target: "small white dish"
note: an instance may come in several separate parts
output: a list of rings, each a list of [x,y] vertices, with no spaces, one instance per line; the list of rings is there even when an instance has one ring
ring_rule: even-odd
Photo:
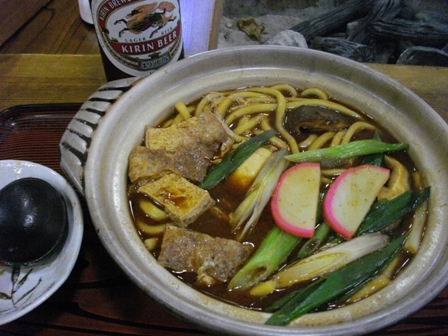
[[[67,206],[67,211],[69,223],[68,234],[64,245],[59,253],[31,266],[24,267],[0,266],[0,325],[10,322],[26,314],[49,298],[65,281],[71,273],[78,256],[81,245],[83,233],[83,219],[81,205],[77,195],[71,186],[61,175],[49,168],[32,162],[15,160],[1,160],[0,165],[0,189],[13,181],[21,178],[30,177],[43,179],[59,190],[64,196]]]

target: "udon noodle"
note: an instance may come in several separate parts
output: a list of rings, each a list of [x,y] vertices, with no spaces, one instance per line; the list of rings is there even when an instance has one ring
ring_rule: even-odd
[[[224,143],[211,159],[208,171],[218,164],[233,150],[249,139],[273,128],[277,133],[262,147],[271,153],[281,150],[291,154],[337,146],[360,140],[377,138],[390,143],[396,142],[392,135],[367,115],[332,98],[323,89],[311,87],[300,91],[288,84],[280,84],[267,87],[262,86],[212,92],[191,103],[179,102],[175,104],[173,113],[157,127],[168,128],[209,112],[219,120],[230,140]],[[257,224],[245,229],[233,230],[229,223],[233,214],[246,197],[250,186],[240,184],[230,176],[208,192],[216,204],[188,226],[188,230],[200,232],[215,237],[239,241],[253,247],[252,254],[256,251],[267,234],[275,225],[269,206],[265,206],[258,219]],[[317,279],[311,279],[290,288],[272,291],[272,288],[266,291],[261,287],[271,276],[247,290],[229,290],[227,281],[214,281],[206,284],[200,283],[192,272],[172,270],[173,274],[198,290],[230,303],[252,309],[262,310],[280,297]],[[129,198],[137,229],[147,247],[155,258],[159,257],[164,232],[172,220],[162,206],[137,190],[135,182],[130,184]],[[426,186],[424,180],[405,151],[385,154],[383,165],[391,170],[391,178],[381,191],[389,200],[408,190],[417,190]],[[381,232],[392,238],[415,229],[405,249],[387,270],[387,278],[390,282],[415,253],[423,235],[427,209],[426,203]],[[363,164],[362,158],[354,157],[329,164],[321,163],[320,193],[324,194],[336,178],[349,168]],[[281,270],[288,266],[293,257],[308,240],[301,237],[293,250],[277,268]],[[334,232],[330,232],[324,244],[316,251],[321,251],[345,241]],[[348,304],[374,292],[366,289],[364,293],[345,301],[318,309],[332,309]],[[317,109],[319,113],[313,112],[305,117],[306,107]],[[323,222],[322,217],[315,225],[320,226]],[[329,113],[320,116],[321,111]],[[288,166],[295,165],[291,161]]]

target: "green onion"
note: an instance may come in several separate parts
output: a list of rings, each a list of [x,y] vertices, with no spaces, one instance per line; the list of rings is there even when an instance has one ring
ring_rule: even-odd
[[[291,302],[301,302],[306,299],[306,297],[314,292],[325,280],[323,277],[303,289],[297,290],[288,294],[275,302],[264,310],[267,312],[271,312],[274,313]]]
[[[256,178],[246,194],[245,198],[235,211],[230,216],[230,224],[235,232],[242,224],[245,221],[249,218],[242,231],[238,236],[238,240],[242,239],[249,229],[256,225],[260,217],[262,212],[269,200],[281,174],[285,170],[289,163],[284,157],[287,152],[287,149],[280,149],[271,156],[258,174]]]
[[[318,277],[321,277],[343,267],[351,262],[382,248],[386,246],[389,240],[387,236],[378,233],[374,233],[358,237],[327,249],[300,260],[277,273],[272,278],[276,288],[285,288],[300,282],[308,281]]]
[[[368,232],[376,232],[381,230],[415,209],[419,205],[428,199],[430,190],[430,188],[428,187],[414,191],[407,191],[400,195],[390,200],[381,199],[375,203],[361,224],[356,234],[358,236]]]
[[[361,164],[363,165],[367,165],[382,166],[383,160],[383,153],[373,153],[375,154],[366,155],[363,159]],[[379,141],[381,141],[381,139],[378,133],[379,132],[375,132],[373,139]]]
[[[314,234],[312,238],[308,239],[300,249],[297,255],[297,259],[302,259],[309,256],[322,246],[323,246],[332,231],[329,225],[325,222],[322,222],[316,229]]]
[[[246,141],[241,144],[222,160],[219,164],[212,168],[205,178],[198,186],[203,189],[207,190],[212,188],[229,176],[233,172],[254,152],[276,134],[275,130],[271,129],[260,134]]]
[[[306,151],[287,155],[285,158],[290,161],[298,163],[309,162],[319,162],[324,166],[331,166],[337,164],[341,161],[359,156],[380,153],[402,150],[408,148],[407,144],[399,143],[393,144],[385,143],[377,140],[370,139],[366,140],[362,140],[350,142],[346,144]]]
[[[284,261],[300,241],[300,238],[294,236],[282,230],[275,225],[268,233],[257,250],[247,263],[236,273],[229,283],[228,288],[232,290],[237,289],[245,290],[264,280],[279,268],[280,264]]]
[[[405,248],[409,253],[416,254],[420,245],[421,240],[424,229],[424,226],[426,222],[428,207],[428,202],[426,201],[416,207],[413,218],[409,236],[408,240],[406,241]]]
[[[306,295],[299,293],[295,298],[292,294],[289,300],[265,322],[269,325],[287,325],[293,320],[325,304],[332,302],[337,302],[340,298],[358,290],[385,268],[399,253],[402,249],[403,243],[407,236],[402,235],[391,242],[384,248],[361,258],[330,274],[318,280],[317,283],[311,284],[312,288],[307,287],[301,291],[306,291]]]
[[[346,239],[334,232],[332,232],[326,243],[326,245],[331,246],[342,243],[342,242],[346,241]]]

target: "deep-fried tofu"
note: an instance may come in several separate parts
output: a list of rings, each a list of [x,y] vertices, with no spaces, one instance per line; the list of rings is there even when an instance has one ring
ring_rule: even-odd
[[[147,178],[156,177],[168,170],[172,170],[170,165],[171,159],[165,155],[163,150],[155,151],[151,151],[147,148],[143,146],[138,146],[133,148],[129,156],[128,160],[129,164],[128,175],[132,183],[141,178]]]
[[[162,206],[170,218],[176,225],[185,227],[193,222],[202,214],[213,206],[215,202],[210,196],[208,192],[198,187],[179,175],[174,173],[167,173],[159,178],[152,180],[138,188],[138,192],[146,194],[154,201]]]
[[[168,225],[164,237],[158,261],[162,266],[181,272],[181,271],[194,272],[198,274],[198,279],[212,278],[222,282],[226,281],[236,273],[239,268],[248,258],[252,250],[252,245],[244,245],[238,241],[216,237],[218,238],[214,238],[206,234],[196,232],[186,229]]]
[[[133,149],[129,156],[129,170],[128,174],[132,183],[141,178],[147,178],[156,177],[168,171],[173,171],[193,182],[201,182],[205,176],[211,159],[216,153],[221,145],[230,140],[225,129],[215,116],[208,112],[204,112],[198,117],[194,117],[175,125],[165,128],[155,128],[147,127],[145,134],[145,146],[138,146]]]
[[[133,183],[140,178],[147,178],[168,171],[173,171],[193,182],[201,182],[205,177],[210,161],[217,152],[222,143],[229,141],[229,137],[225,129],[215,116],[208,112],[204,112],[198,117],[194,117],[175,125],[165,128],[155,128],[147,127],[145,135],[145,146],[147,149],[136,147],[131,153],[129,159],[129,177]]]

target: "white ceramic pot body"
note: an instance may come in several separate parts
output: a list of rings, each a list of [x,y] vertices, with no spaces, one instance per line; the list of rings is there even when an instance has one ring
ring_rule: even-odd
[[[388,326],[416,311],[431,300],[448,284],[448,224],[448,154],[448,127],[441,117],[416,95],[396,82],[364,65],[332,55],[305,49],[268,46],[223,49],[197,55],[162,69],[150,76],[139,81],[110,107],[94,132],[85,169],[85,194],[93,221],[101,240],[111,255],[131,279],[145,292],[173,313],[214,334],[261,335],[346,335],[366,333]],[[289,327],[273,327],[263,325],[268,315],[235,307],[211,298],[194,290],[180,281],[159,265],[143,245],[134,228],[126,194],[128,156],[132,148],[142,142],[145,125],[155,125],[171,112],[176,101],[190,102],[211,91],[258,85],[270,85],[287,82],[298,88],[318,87],[339,100],[360,109],[381,123],[400,141],[410,144],[409,153],[431,186],[430,209],[426,233],[419,253],[393,283],[376,294],[358,303],[334,311],[309,314],[297,319]]]

